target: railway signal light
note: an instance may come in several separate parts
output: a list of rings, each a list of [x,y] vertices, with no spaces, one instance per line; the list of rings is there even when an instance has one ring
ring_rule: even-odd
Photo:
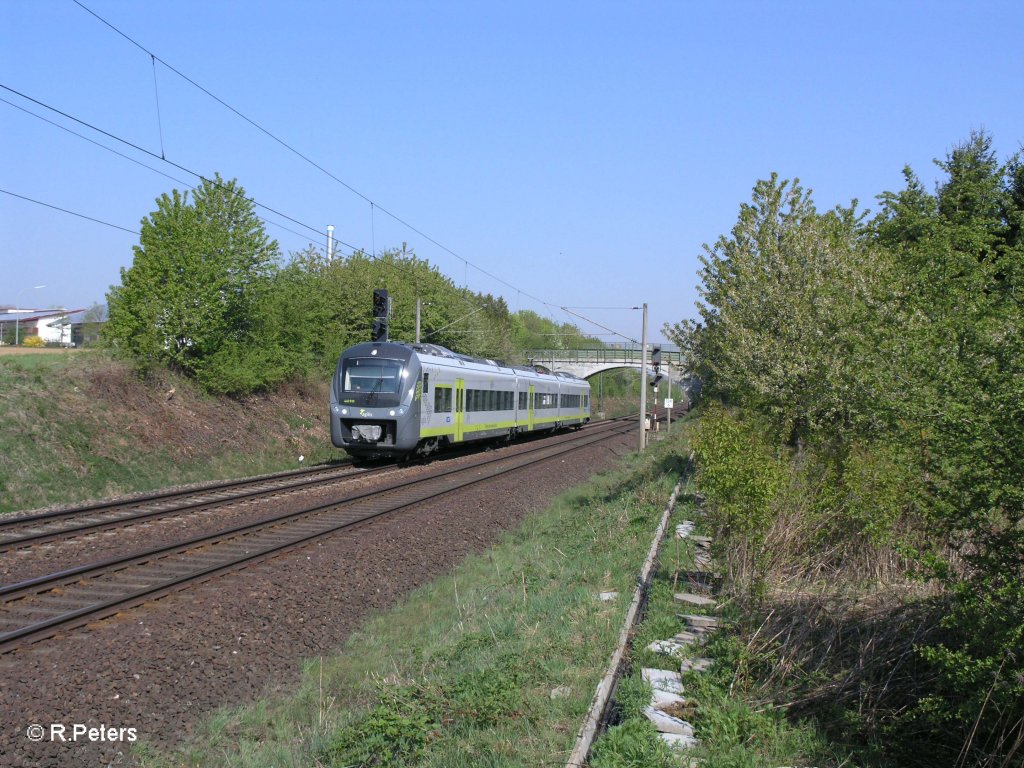
[[[371,334],[371,341],[375,342],[382,341],[388,341],[388,321],[390,314],[390,301],[387,289],[375,289],[373,293],[373,318]]]
[[[661,361],[661,354],[662,350],[660,346],[653,346],[652,351],[651,362],[655,373],[659,372]]]

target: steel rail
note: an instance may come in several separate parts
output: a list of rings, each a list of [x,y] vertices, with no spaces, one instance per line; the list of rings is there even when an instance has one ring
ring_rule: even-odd
[[[154,582],[126,592],[115,584],[94,584],[92,588],[121,589],[121,593],[20,627],[0,634],[0,653],[6,653],[28,642],[46,638],[61,630],[75,627],[165,595],[218,573],[243,567],[252,562],[424,501],[595,443],[632,428],[613,423],[605,429],[589,430],[585,436],[573,435],[554,444],[550,441],[512,456],[486,457],[467,466],[452,468],[423,477],[407,479],[304,510],[136,554],[81,566],[0,588],[0,594],[8,606],[57,589],[113,573],[124,575],[128,568],[162,561],[181,554],[190,572],[161,579],[141,574],[134,578],[156,578]],[[302,530],[270,544],[250,549],[223,562],[197,566],[187,564],[187,553],[200,549],[205,557],[211,548],[219,544],[223,553],[232,541],[244,542],[261,532],[309,521],[312,516],[324,515],[369,498],[380,504],[387,493],[397,496],[396,500],[341,521],[334,520],[315,530]],[[67,589],[60,589],[60,601],[73,598]],[[407,491],[416,486],[423,486],[423,490],[410,496]]]
[[[67,539],[173,515],[196,512],[212,507],[309,488],[383,472],[388,468],[353,470],[347,466],[325,468],[319,467],[277,475],[243,479],[206,487],[152,494],[144,497],[57,511],[15,519],[0,521],[0,552],[19,549],[59,539]],[[11,529],[20,526],[36,531],[4,539]],[[88,522],[74,522],[80,516],[90,516]],[[169,501],[173,506],[150,507]],[[38,527],[53,525],[57,526],[39,532]],[[114,515],[95,520],[92,515]],[[216,496],[227,492],[228,496]]]

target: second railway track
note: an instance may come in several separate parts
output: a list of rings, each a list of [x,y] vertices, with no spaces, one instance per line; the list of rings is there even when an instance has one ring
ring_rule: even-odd
[[[565,435],[518,447],[513,454],[483,454],[465,466],[439,468],[418,477],[400,479],[369,490],[354,492],[335,500],[255,522],[117,558],[76,566],[0,588],[0,653],[8,652],[65,630],[92,622],[230,570],[237,569],[285,550],[455,490],[603,440],[631,429],[631,425],[611,422],[593,426],[581,434]]]
[[[373,470],[357,469],[344,465],[313,468],[274,475],[244,479],[177,490],[143,495],[120,500],[73,507],[35,514],[0,518],[0,552],[24,548],[61,539],[67,539],[173,515],[197,512],[208,508],[300,490],[308,489],[357,477],[365,477],[368,472],[381,471],[386,468]]]

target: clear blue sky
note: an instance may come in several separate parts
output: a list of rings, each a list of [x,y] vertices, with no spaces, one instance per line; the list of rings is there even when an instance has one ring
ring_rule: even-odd
[[[504,296],[510,305],[602,331],[557,309],[560,305],[632,337],[640,337],[640,313],[612,308],[649,303],[652,338],[663,324],[694,316],[700,247],[729,230],[756,180],[776,172],[812,188],[820,209],[856,198],[873,209],[875,194],[902,187],[901,169],[909,163],[930,187],[938,176],[933,163],[977,128],[989,131],[1003,160],[1024,142],[1024,2],[1002,2],[310,2],[81,0],[86,6],[147,49],[336,176],[375,205],[300,159],[157,62],[158,116],[152,59],[70,0],[0,0],[0,83],[200,174],[237,178],[253,198],[302,224],[266,212],[285,255],[324,238],[302,227],[335,225],[339,241],[371,251],[407,244],[460,285]],[[135,231],[161,193],[197,183],[191,175],[0,89],[0,98],[116,149],[174,178],[154,173],[0,101],[0,188]],[[0,194],[0,304],[86,306],[102,300],[130,261],[137,236]],[[381,207],[408,222],[444,249],[381,212]]]

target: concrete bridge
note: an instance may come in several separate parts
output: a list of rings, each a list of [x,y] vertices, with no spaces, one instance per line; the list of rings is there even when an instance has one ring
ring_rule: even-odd
[[[588,378],[604,371],[625,368],[640,370],[642,363],[642,354],[640,348],[594,348],[590,349],[549,349],[529,350],[523,353],[525,358],[535,365],[541,365],[553,371],[570,373],[581,378]],[[660,373],[671,378],[673,386],[681,387],[689,398],[694,385],[690,372],[682,368],[682,356],[680,352],[668,349],[662,346]],[[654,373],[648,352],[647,361],[648,378],[653,377]]]
[[[532,363],[544,366],[552,370],[570,373],[582,378],[587,378],[603,371],[621,368],[631,368],[640,369],[642,362],[641,349],[595,348],[591,349],[553,349],[529,350],[523,353],[524,357]],[[662,371],[671,370],[674,378],[686,375],[681,369],[681,354],[677,351],[669,351],[663,347],[661,355]],[[651,355],[647,353],[648,372],[652,372],[650,359]]]

